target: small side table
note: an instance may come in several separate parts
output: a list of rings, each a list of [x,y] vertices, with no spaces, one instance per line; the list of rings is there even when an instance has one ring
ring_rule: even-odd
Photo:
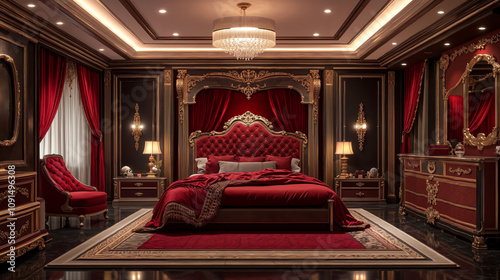
[[[118,202],[145,202],[158,201],[163,192],[165,188],[166,177],[116,177],[113,178],[114,182],[114,198],[113,203]]]
[[[341,197],[343,201],[354,201],[363,202],[367,201],[374,202],[385,202],[385,178],[381,177],[379,178],[347,178],[343,179],[339,178],[335,178],[335,190],[337,194]]]

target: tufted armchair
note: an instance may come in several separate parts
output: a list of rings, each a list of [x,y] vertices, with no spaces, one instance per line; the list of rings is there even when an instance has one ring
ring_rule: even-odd
[[[80,222],[80,229],[84,224],[84,218],[87,216],[93,216],[103,213],[104,218],[108,219],[107,212],[107,193],[99,191],[94,187],[85,185],[74,178],[72,174],[68,171],[61,155],[51,154],[53,155],[45,155],[41,163],[40,188],[40,194],[46,201],[46,216],[66,216],[64,217],[74,216],[78,217]]]

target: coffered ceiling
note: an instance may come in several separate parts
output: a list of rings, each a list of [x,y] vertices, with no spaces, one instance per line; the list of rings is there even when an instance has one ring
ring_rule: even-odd
[[[494,10],[500,5],[498,0],[309,0],[252,0],[246,15],[270,18],[276,21],[277,45],[254,59],[253,63],[272,60],[339,61],[350,63],[372,63],[384,66],[393,66],[413,57],[431,56],[499,27],[500,21]],[[112,61],[143,59],[182,60],[216,60],[230,61],[236,59],[211,45],[212,22],[217,18],[242,15],[236,5],[241,0],[15,0],[9,0],[15,3],[38,21],[51,26]],[[446,40],[450,41],[450,46],[443,46]],[[487,30],[478,30],[478,26],[484,26]],[[462,30],[472,30],[465,34]]]

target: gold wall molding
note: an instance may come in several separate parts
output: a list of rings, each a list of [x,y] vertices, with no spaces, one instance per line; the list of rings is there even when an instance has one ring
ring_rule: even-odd
[[[450,173],[455,174],[459,176],[463,175],[461,174],[469,175],[472,171],[471,167],[466,170],[462,169],[463,168],[458,167],[455,169],[454,170],[451,166],[449,169],[449,171]]]
[[[325,81],[326,85],[332,86],[334,82],[334,75],[333,70],[326,70],[325,73],[325,77],[326,75]]]
[[[388,74],[388,85],[391,86],[395,86],[395,72],[393,71],[389,71]]]
[[[110,87],[111,85],[112,79],[111,70],[107,69],[105,69],[104,72],[104,84],[106,87]]]
[[[164,70],[164,85],[171,85],[172,81],[171,70]]]
[[[76,66],[75,62],[71,61],[68,60],[67,65],[66,79],[68,79],[69,83],[69,88],[72,89],[73,89],[73,83],[75,79],[76,75]],[[70,96],[71,98],[71,95]]]

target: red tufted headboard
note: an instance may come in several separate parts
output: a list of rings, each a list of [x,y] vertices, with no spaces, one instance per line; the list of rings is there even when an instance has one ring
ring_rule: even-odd
[[[266,155],[283,156],[293,156],[291,157],[302,159],[304,150],[307,145],[307,139],[306,135],[300,132],[293,133],[285,132],[277,132],[273,131],[271,122],[264,118],[247,111],[245,114],[234,117],[227,121],[222,132],[205,132],[197,131],[192,133],[189,139],[190,144],[194,151],[194,158],[205,157],[213,155],[262,156]]]

